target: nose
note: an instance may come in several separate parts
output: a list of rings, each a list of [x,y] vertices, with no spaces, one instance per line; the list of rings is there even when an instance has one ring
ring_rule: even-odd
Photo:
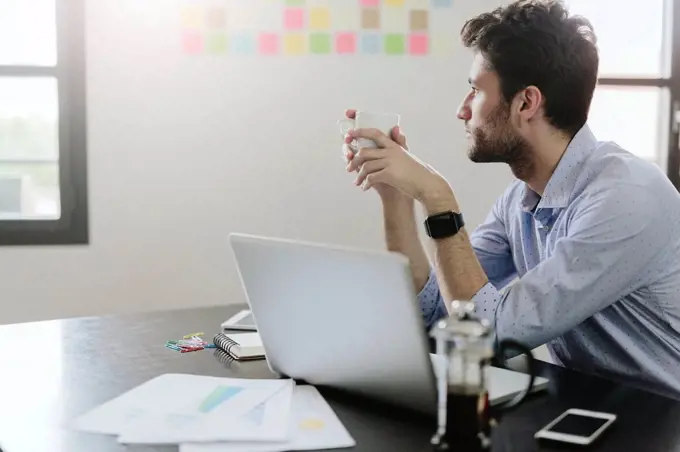
[[[457,113],[457,118],[466,122],[470,120],[471,118],[471,112],[467,102],[467,98],[463,100],[463,101],[458,108]]]

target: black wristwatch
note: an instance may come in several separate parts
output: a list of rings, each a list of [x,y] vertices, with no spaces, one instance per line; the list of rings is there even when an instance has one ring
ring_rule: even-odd
[[[439,239],[454,236],[464,226],[464,222],[462,214],[451,211],[447,211],[430,216],[424,221],[424,223],[428,236],[434,239]]]

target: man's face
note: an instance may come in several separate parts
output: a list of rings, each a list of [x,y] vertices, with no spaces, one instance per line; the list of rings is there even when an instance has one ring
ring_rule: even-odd
[[[466,134],[469,141],[468,156],[474,162],[500,162],[510,164],[525,156],[529,149],[528,143],[521,137],[511,124],[510,106],[503,98],[497,74],[489,69],[482,54],[478,52],[475,56],[469,77],[470,91],[459,108],[457,116],[464,121]]]

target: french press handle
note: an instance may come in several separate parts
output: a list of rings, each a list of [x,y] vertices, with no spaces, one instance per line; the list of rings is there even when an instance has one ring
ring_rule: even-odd
[[[508,350],[518,351],[520,355],[526,355],[527,359],[527,367],[529,378],[527,387],[513,398],[505,402],[493,407],[494,414],[499,415],[517,407],[523,402],[531,392],[533,387],[536,375],[536,361],[530,349],[521,343],[512,339],[505,339],[498,342],[497,349],[494,359],[494,364],[498,367],[507,367],[506,358]]]

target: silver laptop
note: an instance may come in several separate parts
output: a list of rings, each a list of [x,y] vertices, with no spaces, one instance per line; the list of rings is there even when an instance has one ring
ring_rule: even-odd
[[[262,339],[269,367],[275,373],[314,384],[337,388],[430,414],[436,413],[436,379],[424,325],[418,305],[407,258],[396,253],[350,249],[336,246],[233,233],[229,238],[249,306]],[[492,368],[489,382],[491,403],[498,403],[513,397],[528,385],[528,375],[504,369]],[[534,384],[535,390],[545,386],[547,380],[537,378]]]

